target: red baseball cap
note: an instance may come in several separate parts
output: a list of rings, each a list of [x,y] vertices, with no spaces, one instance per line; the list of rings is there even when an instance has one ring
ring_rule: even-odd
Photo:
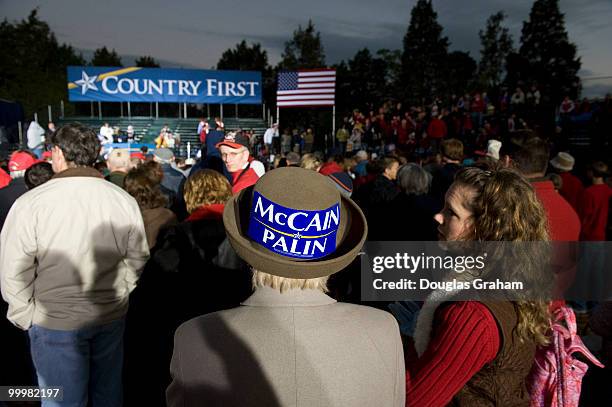
[[[22,171],[27,169],[34,164],[38,162],[33,156],[26,152],[21,151],[17,151],[12,154],[9,161],[9,169],[11,172],[18,171]]]
[[[250,143],[247,137],[240,132],[230,132],[225,135],[224,140],[216,144],[214,147],[219,148],[224,145],[235,149],[239,149],[245,147],[248,149]]]

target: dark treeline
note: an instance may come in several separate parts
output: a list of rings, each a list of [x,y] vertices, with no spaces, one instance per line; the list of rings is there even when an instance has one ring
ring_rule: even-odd
[[[423,106],[437,99],[450,100],[452,96],[475,92],[486,92],[494,98],[506,89],[511,91],[518,86],[525,88],[536,85],[543,95],[542,104],[552,109],[567,95],[575,99],[580,93],[580,80],[577,75],[581,65],[575,45],[569,41],[558,0],[535,0],[528,18],[523,24],[520,41],[516,44],[504,24],[505,15],[502,10],[490,16],[479,33],[481,48],[478,61],[466,51],[449,51],[450,41],[444,34],[431,1],[418,0],[412,10],[401,50],[383,49],[374,51],[363,48],[350,59],[333,65],[337,70],[337,115],[341,117],[356,108],[366,111],[387,101],[401,102],[408,106]],[[11,56],[0,61],[0,98],[19,101],[28,116],[66,97],[66,65],[124,66],[116,50],[105,47],[96,50],[91,60],[87,61],[68,44],[59,44],[46,22],[40,20],[36,9],[23,21],[9,22],[5,19],[0,25],[0,38],[5,54]],[[268,106],[274,107],[277,71],[327,66],[321,35],[310,20],[305,27],[299,26],[286,43],[279,64],[271,66],[266,50],[258,43],[248,43],[244,40],[222,54],[217,64],[217,69],[255,70],[263,72],[264,98]],[[283,112],[284,118],[291,121],[320,123],[330,121],[328,112],[314,110],[306,112],[290,109]],[[138,67],[160,67],[152,56],[143,56],[135,62]],[[74,106],[67,105],[66,115],[74,112]]]

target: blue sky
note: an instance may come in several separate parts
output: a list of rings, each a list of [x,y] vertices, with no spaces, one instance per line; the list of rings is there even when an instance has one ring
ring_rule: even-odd
[[[260,42],[267,51],[271,64],[278,62],[285,44],[299,24],[306,25],[310,17],[321,34],[328,64],[351,58],[360,48],[367,47],[373,52],[381,48],[399,49],[410,18],[410,12],[416,0],[310,0],[306,2],[269,0],[246,1],[228,0],[211,1],[207,0],[108,0],[104,2],[89,0],[0,0],[0,11],[8,20],[23,19],[33,8],[38,7],[41,18],[48,22],[60,41],[68,43],[81,50],[87,58],[94,49],[105,45],[122,55],[124,64],[130,64],[135,56],[152,55],[164,66],[210,68],[215,65],[223,51],[245,38],[248,42]],[[581,76],[585,78],[612,76],[612,47],[608,44],[612,34],[612,0],[560,0],[560,7],[565,16],[570,39],[576,43],[583,62]],[[461,2],[450,0],[434,0],[433,4],[445,34],[451,42],[450,50],[466,50],[477,59],[479,55],[478,30],[483,28],[489,15],[503,9],[507,15],[507,23],[518,45],[522,23],[528,16],[532,0],[468,0]],[[583,81],[586,95],[597,95],[612,91],[612,79],[600,80],[588,80]]]

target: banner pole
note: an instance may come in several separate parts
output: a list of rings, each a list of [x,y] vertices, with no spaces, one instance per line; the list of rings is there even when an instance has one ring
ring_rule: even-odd
[[[61,117],[59,118],[63,119],[64,117],[65,112],[64,111],[65,107],[64,106],[64,102],[62,99],[60,105],[61,113]]]
[[[18,125],[19,143],[19,148],[21,149],[23,145],[23,129],[22,122],[20,121],[18,121]]]
[[[128,101],[127,103],[128,111],[128,119],[131,119],[131,102]]]
[[[123,102],[120,102],[120,117],[123,118],[124,114]]]
[[[335,150],[335,142],[336,124],[336,108],[334,103],[333,107],[332,120],[332,136],[331,134],[332,140],[332,145]]]
[[[159,102],[155,102],[156,114],[155,118],[158,119],[159,119]]]
[[[223,104],[220,104],[220,119],[222,122],[224,118],[223,115],[224,117],[223,110]]]
[[[50,122],[54,121],[52,119],[52,109],[51,105],[48,105],[48,121]]]
[[[95,117],[94,116],[94,105],[93,101],[90,102],[91,118]]]
[[[101,101],[98,101],[98,114],[100,121],[102,118],[102,106]]]

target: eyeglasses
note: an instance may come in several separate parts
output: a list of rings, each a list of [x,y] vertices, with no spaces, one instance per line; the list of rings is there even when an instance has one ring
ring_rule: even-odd
[[[222,160],[223,159],[229,158],[230,160],[235,158],[239,155],[243,153],[241,152],[230,152],[226,153],[221,153]]]

